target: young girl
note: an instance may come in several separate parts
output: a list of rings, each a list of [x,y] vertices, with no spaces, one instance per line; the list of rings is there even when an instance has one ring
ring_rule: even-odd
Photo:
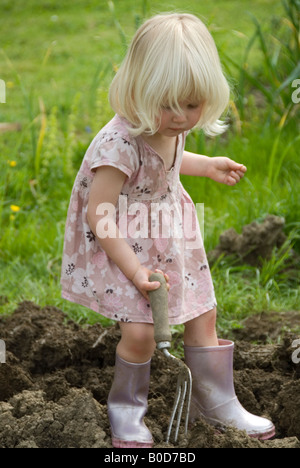
[[[108,399],[108,409],[113,447],[152,447],[152,437],[143,420],[146,413],[150,374],[150,363],[155,347],[152,316],[147,293],[160,287],[160,283],[148,281],[150,274],[157,269],[164,273],[169,289],[169,324],[184,324],[185,361],[191,370],[193,378],[191,422],[200,416],[212,424],[225,427],[234,426],[255,437],[268,438],[274,435],[274,425],[269,421],[246,412],[237,400],[234,389],[232,364],[233,342],[218,339],[215,328],[216,314],[216,299],[193,203],[180,182],[179,173],[208,178],[232,186],[243,177],[247,168],[225,157],[208,157],[184,151],[186,135],[194,127],[200,128],[208,135],[217,135],[225,130],[225,125],[219,119],[227,106],[229,98],[229,87],[223,74],[215,44],[208,30],[198,18],[189,14],[168,14],[156,16],[144,23],[136,33],[127,54],[110,87],[110,103],[116,115],[96,136],[87,151],[74,184],[67,218],[61,283],[64,298],[83,305],[119,322],[121,330],[121,338],[116,351],[115,377]]]

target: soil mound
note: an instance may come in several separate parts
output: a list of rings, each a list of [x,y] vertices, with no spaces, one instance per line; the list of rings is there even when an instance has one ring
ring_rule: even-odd
[[[213,250],[208,253],[208,257],[211,262],[215,261],[220,255],[232,256],[238,258],[241,262],[256,266],[260,266],[262,259],[270,259],[274,248],[282,246],[286,240],[286,237],[283,230],[285,222],[284,218],[268,214],[262,223],[253,222],[243,227],[241,234],[238,234],[234,228],[230,228],[221,234],[219,240],[219,245]]]
[[[113,377],[115,349],[121,334],[116,326],[105,329],[98,324],[91,326],[81,326],[69,320],[64,313],[53,307],[41,308],[29,302],[22,302],[12,316],[0,318],[0,338],[6,342],[6,363],[0,364],[0,448],[111,448],[109,426],[106,411],[106,401]],[[255,317],[256,323],[260,320],[268,322],[272,319],[272,337],[278,344],[267,344],[268,332],[262,333],[263,325],[256,326],[260,336],[256,335],[252,320],[251,333],[246,334],[247,322],[244,330],[238,331],[235,356],[235,374],[236,390],[241,403],[251,412],[269,417],[274,421],[277,431],[276,438],[270,441],[262,442],[249,438],[245,433],[232,429],[220,434],[201,420],[190,428],[187,439],[181,432],[177,447],[202,448],[206,447],[227,448],[271,448],[300,447],[300,363],[294,362],[296,333],[282,331],[282,322],[287,329],[287,323],[294,327],[299,325],[299,313],[281,314],[276,323],[276,314]],[[146,420],[155,440],[155,447],[167,447],[164,441],[174,398],[177,377],[168,360],[158,350],[153,357],[149,399],[149,409]],[[257,341],[256,346],[246,340],[245,336]]]

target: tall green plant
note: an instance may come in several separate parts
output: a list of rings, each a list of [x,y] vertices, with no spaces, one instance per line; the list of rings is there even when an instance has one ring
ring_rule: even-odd
[[[238,97],[238,105],[241,118],[244,121],[246,110],[246,95],[252,89],[256,89],[263,97],[268,105],[268,113],[266,117],[266,121],[269,125],[274,117],[280,121],[285,114],[287,118],[293,118],[296,112],[295,107],[296,107],[291,98],[292,93],[291,88],[293,81],[300,76],[300,0],[281,0],[285,13],[281,18],[274,18],[272,26],[273,31],[269,36],[264,32],[261,24],[253,15],[249,13],[255,26],[255,30],[246,48],[242,65],[234,61],[227,55],[227,60],[239,70]],[[263,59],[263,65],[258,69],[249,69],[248,61],[254,45],[258,43]]]

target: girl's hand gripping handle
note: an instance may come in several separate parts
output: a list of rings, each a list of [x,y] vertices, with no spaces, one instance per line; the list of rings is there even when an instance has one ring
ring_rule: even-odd
[[[168,294],[167,285],[166,281],[164,277],[161,273],[154,273],[150,275],[149,281],[159,281],[161,285],[158,289],[148,292],[153,317],[154,325],[154,336],[158,349],[171,348],[171,335],[168,318]]]

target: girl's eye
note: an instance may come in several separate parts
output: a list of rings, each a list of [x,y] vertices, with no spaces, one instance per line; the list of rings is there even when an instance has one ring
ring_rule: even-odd
[[[188,104],[188,108],[191,109],[197,109],[199,106],[199,104],[197,103],[193,104]]]

